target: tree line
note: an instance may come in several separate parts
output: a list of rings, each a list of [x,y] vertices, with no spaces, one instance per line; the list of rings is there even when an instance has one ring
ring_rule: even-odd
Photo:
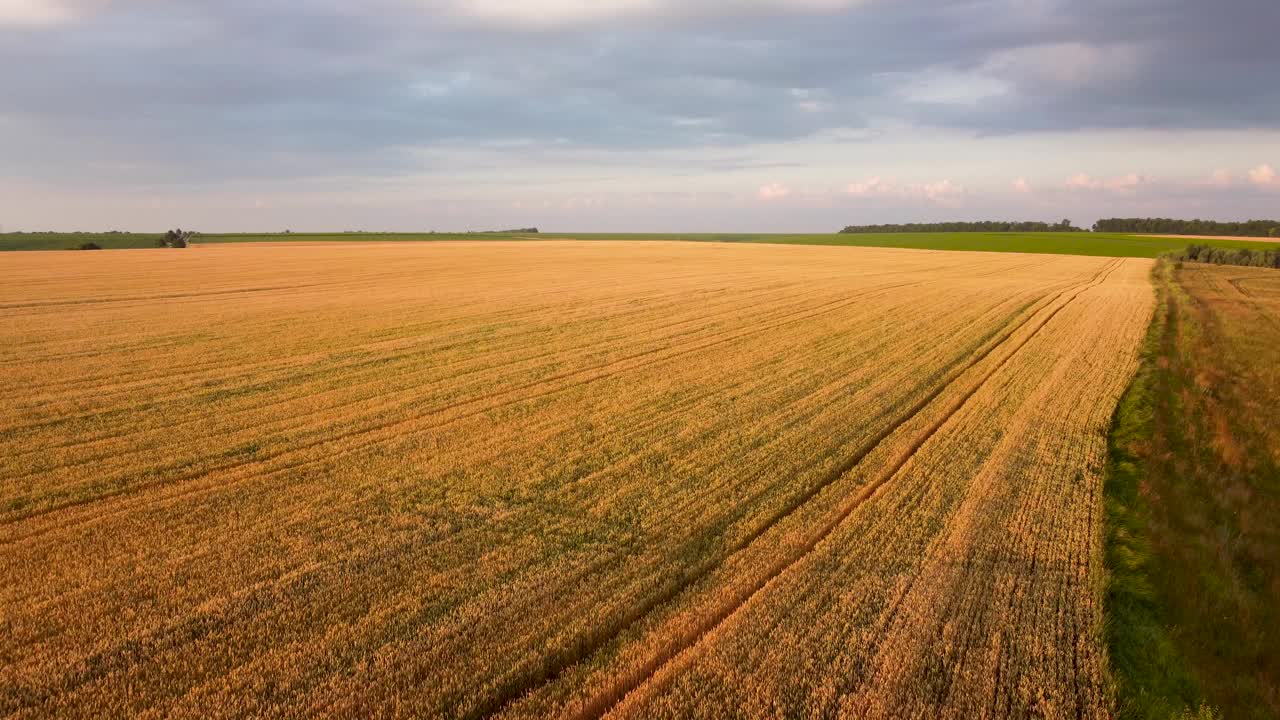
[[[1165,218],[1110,218],[1096,221],[1092,229],[1096,232],[1183,235],[1210,235],[1252,237],[1280,237],[1280,220],[1252,220],[1240,222],[1223,222],[1196,219],[1184,220]]]
[[[1181,253],[1174,256],[1177,260],[1227,265],[1232,265],[1273,268],[1280,269],[1280,249],[1272,250],[1254,250],[1238,248],[1223,248],[1200,244],[1191,244]]]
[[[866,225],[850,225],[841,230],[840,234],[905,233],[942,232],[1084,232],[1081,228],[1073,226],[1070,220],[1066,219],[1054,224],[1035,221],[986,221],[890,224]]]

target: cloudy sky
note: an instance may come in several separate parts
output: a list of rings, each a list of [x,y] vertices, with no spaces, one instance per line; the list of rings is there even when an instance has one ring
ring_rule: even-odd
[[[1280,214],[1280,1],[1267,0],[284,0],[0,0],[0,225],[4,230],[155,229],[178,225],[217,230],[449,230],[533,225],[567,231],[829,231],[850,223],[990,218],[1073,220],[1084,225],[1103,215],[1158,215],[1236,219]]]

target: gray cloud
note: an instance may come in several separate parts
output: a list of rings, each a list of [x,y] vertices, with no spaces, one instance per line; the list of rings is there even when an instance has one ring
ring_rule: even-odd
[[[127,0],[79,5],[32,0],[29,6],[52,8],[33,23],[0,18],[0,151],[5,159],[0,173],[66,183],[112,180],[134,184],[298,177],[342,173],[385,175],[434,169],[415,148],[531,142],[548,146],[643,151],[795,140],[833,129],[870,128],[887,123],[966,129],[987,134],[1094,128],[1274,128],[1280,125],[1280,48],[1270,36],[1280,24],[1280,5],[1272,0],[969,0],[961,2],[724,2],[577,2],[573,0],[418,2],[391,0],[355,6],[330,0]]]

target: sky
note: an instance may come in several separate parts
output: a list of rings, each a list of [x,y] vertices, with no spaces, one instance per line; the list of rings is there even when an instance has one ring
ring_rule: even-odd
[[[157,230],[180,225],[205,231],[474,230],[535,226],[552,231],[719,232],[828,232],[849,224],[976,219],[1071,219],[1082,226],[1108,216],[1200,217],[1227,220],[1280,215],[1280,1],[1265,0],[364,0],[0,0],[0,230]]]

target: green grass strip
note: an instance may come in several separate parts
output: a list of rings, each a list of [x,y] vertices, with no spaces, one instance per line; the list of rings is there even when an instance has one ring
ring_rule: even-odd
[[[1147,466],[1140,452],[1151,443],[1162,403],[1159,395],[1171,389],[1167,359],[1177,351],[1178,313],[1174,293],[1173,263],[1160,259],[1151,272],[1157,295],[1157,306],[1141,349],[1139,370],[1114,411],[1108,442],[1109,453],[1104,486],[1105,508],[1105,555],[1108,573],[1105,595],[1106,631],[1119,718],[1130,720],[1168,720],[1172,718],[1214,718],[1214,713],[1203,705],[1203,698],[1189,668],[1168,633],[1159,598],[1151,579],[1156,566],[1149,536],[1150,509],[1142,491]]]

